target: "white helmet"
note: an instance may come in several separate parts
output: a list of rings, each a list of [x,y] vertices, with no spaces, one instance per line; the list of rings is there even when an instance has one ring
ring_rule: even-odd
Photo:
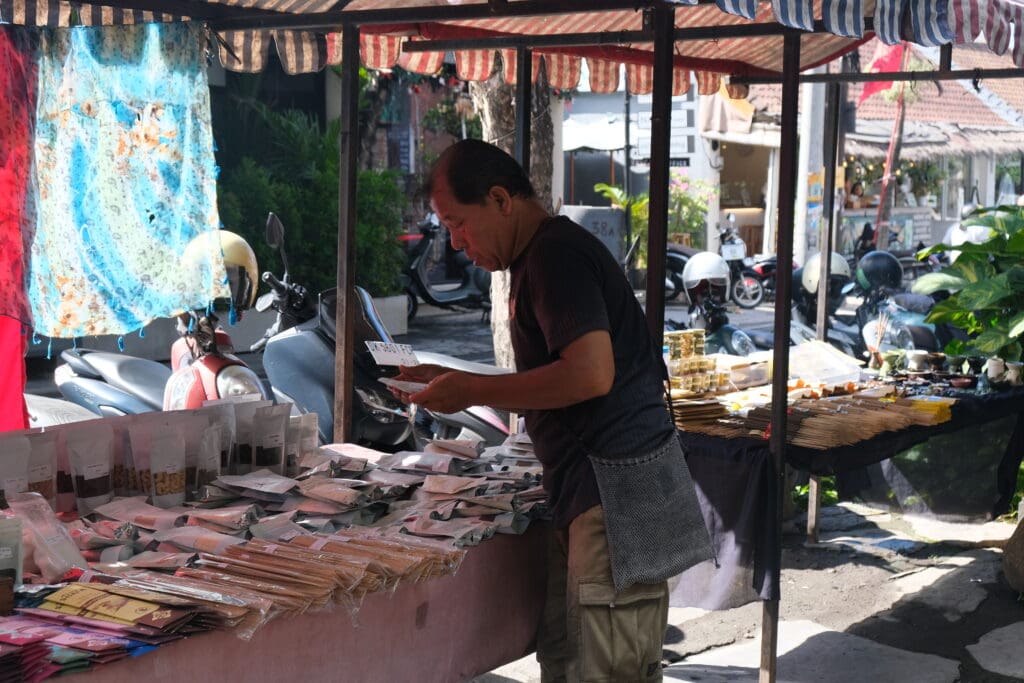
[[[820,275],[820,252],[816,252],[808,258],[802,270],[801,283],[806,292],[813,295],[817,293]],[[843,284],[852,277],[852,272],[845,258],[835,252],[831,252],[830,271],[830,277],[843,280]]]
[[[710,252],[700,252],[690,257],[684,267],[682,276],[684,288],[691,302],[695,301],[697,295],[706,292],[723,302],[729,287],[729,276],[730,272],[728,263],[718,254]]]

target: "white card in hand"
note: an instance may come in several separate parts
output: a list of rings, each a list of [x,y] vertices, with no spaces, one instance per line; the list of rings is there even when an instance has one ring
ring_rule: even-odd
[[[391,387],[408,394],[413,394],[423,390],[428,386],[426,383],[407,381],[396,380],[388,377],[382,377],[377,380],[389,387]]]
[[[397,366],[401,365],[410,366],[417,365],[419,362],[411,345],[405,344],[388,343],[379,341],[366,341],[365,343],[375,362],[381,366]]]

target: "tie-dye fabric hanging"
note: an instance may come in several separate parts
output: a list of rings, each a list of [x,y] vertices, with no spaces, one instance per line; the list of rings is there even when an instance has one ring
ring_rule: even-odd
[[[171,316],[187,309],[204,307],[215,298],[229,295],[219,248],[214,159],[202,27],[187,24],[145,25],[57,30],[42,34],[35,140],[37,230],[30,248],[29,295],[36,332],[55,337],[126,333],[138,329],[154,318]]]
[[[0,314],[22,321],[30,321],[25,285],[25,269],[24,238],[30,237],[33,224],[31,217],[31,202],[26,200],[31,174],[32,131],[35,113],[36,71],[36,52],[33,32],[7,26],[0,26]]]

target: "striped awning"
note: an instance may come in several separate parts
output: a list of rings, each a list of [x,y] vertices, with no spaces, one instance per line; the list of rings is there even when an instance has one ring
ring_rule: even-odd
[[[578,12],[538,16],[402,23],[411,11],[450,5],[486,5],[488,0],[353,0],[347,4],[332,0],[190,0],[186,2],[106,0],[107,6],[63,0],[0,0],[0,22],[38,26],[103,25],[157,21],[246,17],[254,12],[271,13],[262,25],[273,26],[275,17],[330,16],[339,25],[355,13],[387,11],[395,23],[383,25],[378,22],[360,27],[360,54],[365,67],[379,69],[399,66],[424,75],[438,72],[446,54],[402,50],[411,41],[608,33],[642,30],[642,12],[630,10],[593,11],[588,0],[580,0]],[[981,35],[993,51],[1003,55],[1012,45],[1015,64],[1024,67],[1024,0],[716,0],[714,4],[677,0],[676,27],[720,27],[748,24],[778,24],[811,31],[819,19],[826,32],[809,33],[802,42],[801,67],[808,68],[827,62],[854,48],[865,36],[865,17],[873,18],[875,32],[883,42],[892,43],[905,39],[924,45],[973,41]],[[273,46],[288,74],[311,72],[341,62],[340,34],[325,30],[281,30],[265,28],[216,32],[220,62],[232,71],[253,72],[263,69]],[[782,38],[778,36],[684,40],[676,43],[674,89],[678,95],[686,91],[693,71],[701,94],[717,93],[722,75],[768,75],[782,73]],[[582,60],[586,59],[592,91],[613,92],[619,85],[620,64],[625,64],[626,87],[635,94],[652,92],[652,45],[648,43],[621,43],[590,46],[539,48],[534,55],[534,75],[543,61],[549,83],[555,88],[568,89],[578,86]],[[508,83],[517,78],[512,50],[477,49],[454,51],[456,71],[465,80],[484,80],[499,66]],[[135,5],[191,10],[193,16],[126,8]],[[510,7],[522,0],[507,0]]]

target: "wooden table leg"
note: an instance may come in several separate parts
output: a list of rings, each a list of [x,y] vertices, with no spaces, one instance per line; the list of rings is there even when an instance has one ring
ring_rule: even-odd
[[[818,543],[818,522],[821,498],[820,483],[819,477],[815,475],[811,475],[809,485],[807,517],[807,543]]]

